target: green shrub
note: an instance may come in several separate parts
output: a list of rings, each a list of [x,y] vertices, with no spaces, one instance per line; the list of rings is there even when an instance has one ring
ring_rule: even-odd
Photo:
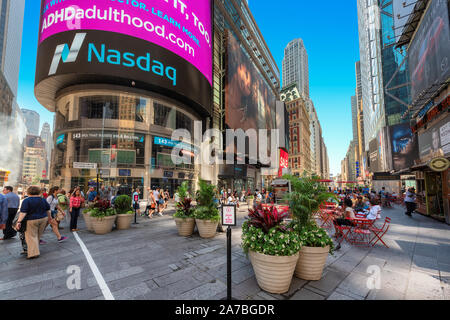
[[[219,212],[214,201],[214,198],[216,194],[216,187],[213,185],[208,183],[200,178],[199,183],[199,189],[196,194],[197,207],[194,210],[194,214],[195,218],[203,220],[207,220],[220,221],[220,217]]]
[[[126,214],[131,211],[132,214],[132,200],[130,196],[126,195],[119,195],[121,196],[117,196],[114,202],[114,207],[116,210],[118,214]]]

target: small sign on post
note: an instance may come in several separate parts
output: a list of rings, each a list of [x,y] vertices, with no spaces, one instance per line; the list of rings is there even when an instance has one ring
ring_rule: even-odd
[[[236,226],[236,205],[222,205],[222,226],[228,226],[227,231],[227,295],[226,300],[230,301],[233,300],[232,295],[232,289],[231,291],[232,285],[232,269],[231,262],[232,264],[231,253],[231,249],[232,245],[231,240],[232,239],[231,234],[231,226]]]
[[[236,206],[234,205],[223,205],[222,208],[222,225],[225,226],[236,226]]]

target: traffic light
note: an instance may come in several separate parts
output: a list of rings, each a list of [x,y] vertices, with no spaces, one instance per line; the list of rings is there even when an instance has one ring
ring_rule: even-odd
[[[6,171],[4,181],[5,182],[9,181],[8,180],[8,176],[9,178],[10,171]]]

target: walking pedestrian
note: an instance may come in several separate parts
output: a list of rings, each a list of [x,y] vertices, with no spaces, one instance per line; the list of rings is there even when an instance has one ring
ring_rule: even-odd
[[[57,221],[61,221],[64,217],[64,213],[59,207],[59,201],[57,195],[59,188],[60,187],[52,187],[49,192],[48,198],[44,200],[49,204],[50,208],[51,219],[49,221],[50,227],[51,225],[52,230],[57,237],[58,242],[61,242],[67,239],[67,237],[61,235],[59,231],[59,222]],[[46,244],[46,242],[42,240],[40,244]]]
[[[48,224],[51,224],[52,216],[51,218],[50,206],[46,200],[41,197],[41,189],[36,186],[32,186],[27,189],[28,198],[24,199],[21,206],[19,216],[15,228],[17,230],[21,230],[25,232],[25,238],[27,246],[27,258],[30,259],[40,257],[39,243],[40,245],[40,239],[44,231]]]
[[[407,215],[411,217],[412,217],[412,213],[416,208],[416,202],[415,204],[416,198],[415,189],[414,187],[410,187],[406,193],[404,202],[407,210],[405,213]]]
[[[6,197],[2,194],[0,194],[0,230],[5,230],[7,221],[8,219],[8,201]]]
[[[146,209],[145,214],[148,215],[148,218],[151,219],[153,218],[153,213],[154,213],[157,206],[154,195],[153,191],[149,186],[148,191],[148,201]]]
[[[13,228],[12,224],[15,217],[18,211],[20,204],[20,199],[18,195],[13,192],[13,187],[7,185],[3,190],[4,195],[7,200],[8,215],[5,227],[3,231],[4,238],[0,238],[0,240],[5,240],[10,239],[16,236],[17,232]]]
[[[154,198],[156,202],[156,212],[159,216],[163,216],[162,215],[160,211],[161,206],[160,199],[161,201],[159,189],[160,188],[156,188],[153,192]]]
[[[77,223],[81,208],[82,208],[84,201],[85,200],[81,197],[81,193],[80,190],[76,190],[74,194],[70,199],[70,204],[69,209],[71,217],[70,226],[71,232],[79,231],[79,229],[77,229]]]
[[[58,193],[57,197],[58,199],[58,204],[59,208],[63,211],[64,215],[64,217],[59,216],[58,223],[59,224],[67,217],[69,205],[69,200],[67,196],[66,195],[66,191],[63,189],[61,189]],[[59,227],[60,230],[64,228],[60,226]]]

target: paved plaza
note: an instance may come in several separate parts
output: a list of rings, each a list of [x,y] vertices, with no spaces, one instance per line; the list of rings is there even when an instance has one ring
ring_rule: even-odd
[[[294,278],[289,292],[282,295],[275,295],[264,292],[258,287],[251,264],[240,247],[240,227],[233,228],[232,270],[233,296],[239,299],[270,300],[277,299],[308,300],[437,299],[450,299],[450,226],[417,214],[410,218],[404,215],[402,208],[398,206],[392,209],[384,209],[382,215],[392,217],[391,227],[385,238],[389,249],[379,244],[372,248],[354,247],[344,243],[340,250],[328,258],[323,276],[320,281],[306,281]],[[145,299],[220,299],[226,296],[226,233],[218,233],[214,239],[201,239],[197,232],[191,237],[179,237],[172,216],[173,210],[167,216],[150,219],[139,218],[139,223],[129,230],[115,231],[106,235],[96,235],[84,230],[84,223],[80,218],[80,230],[77,234],[85,245],[114,299],[136,300]],[[93,271],[75,235],[68,234],[67,223],[62,233],[70,237],[65,243],[57,243],[55,235],[48,228],[43,239],[48,243],[41,246],[41,258],[28,260],[20,254],[21,248],[19,239],[0,242],[0,299],[105,299],[101,282]],[[81,270],[79,290],[69,284],[73,270]],[[243,223],[247,208],[245,204],[239,211],[239,224]]]

